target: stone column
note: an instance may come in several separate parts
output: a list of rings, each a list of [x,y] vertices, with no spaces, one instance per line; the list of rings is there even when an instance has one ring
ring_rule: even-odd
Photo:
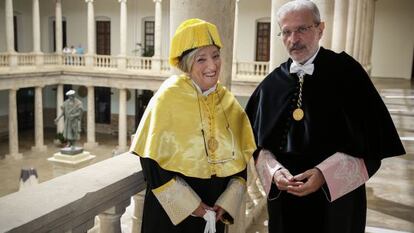
[[[13,53],[15,52],[14,47],[14,36],[13,17],[13,0],[5,0],[5,18],[6,26],[5,24],[6,30],[5,29],[6,36],[6,40],[7,52],[9,53]]]
[[[233,54],[234,19],[235,0],[208,0],[210,1],[202,0],[170,0],[170,32],[172,36],[176,29],[184,20],[196,17],[210,22],[216,25],[218,29],[224,46],[221,50],[221,56],[222,60],[220,82],[225,86],[230,89],[231,85],[231,74]]]
[[[354,42],[353,53],[352,53],[354,58],[360,62],[359,51],[361,47],[361,38],[362,38],[361,34],[363,33],[362,30],[362,24],[365,22],[362,22],[363,16],[363,1],[361,0],[359,0],[357,3],[356,23],[355,28],[355,33]]]
[[[55,39],[56,53],[58,54],[62,54],[63,43],[63,39],[62,32],[63,34],[62,23],[62,11],[61,0],[54,0],[56,1],[55,8]]]
[[[118,135],[119,139],[119,143],[117,152],[120,153],[124,152],[128,150],[127,143],[127,115],[126,111],[127,99],[127,89],[119,89],[119,130]]]
[[[354,41],[355,35],[356,20],[357,6],[357,0],[349,0],[348,13],[347,21],[347,25],[346,40],[345,50],[349,55],[353,56]]]
[[[39,4],[39,0],[32,0],[32,15],[33,33],[33,52],[36,53],[40,53],[40,19]]]
[[[334,0],[314,0],[314,1],[317,5],[320,11],[321,17],[321,21],[326,23],[325,24],[325,28],[323,34],[323,35],[320,41],[320,45],[326,48],[331,48],[332,40],[333,19],[334,7]]]
[[[278,10],[281,6],[289,1],[290,0],[272,0],[271,13],[271,22],[270,45],[270,51],[269,72],[270,72],[277,67],[282,63],[286,61],[288,57],[289,57],[285,47],[284,46],[281,37],[277,36],[278,32],[280,32],[280,28],[277,20],[277,16],[276,14]]]
[[[120,53],[118,57],[118,69],[126,69],[126,57],[127,37],[127,0],[119,0],[120,6]]]
[[[154,44],[154,52],[152,64],[152,69],[157,72],[160,72],[161,68],[161,48],[162,28],[162,0],[152,0],[155,4],[155,19]]]
[[[55,53],[58,55],[60,55],[58,58],[58,64],[61,65],[62,63],[62,53],[63,43],[63,39],[62,32],[63,34],[62,23],[62,13],[61,0],[54,0],[56,1],[55,8],[55,45],[56,49]]]
[[[334,10],[334,15],[332,33],[332,50],[336,52],[341,52],[345,50],[346,40],[347,25],[348,7],[348,0],[341,0],[339,1],[335,1]]]
[[[87,4],[87,32],[88,30],[87,37],[87,44],[88,42],[87,48],[87,52],[85,58],[85,65],[88,66],[93,66],[94,57],[96,52],[95,51],[95,22],[93,0],[84,0]]]
[[[33,149],[31,150],[38,151],[44,151],[48,148],[44,145],[44,136],[43,115],[43,106],[42,95],[43,97],[42,91],[43,87],[38,86],[36,87],[35,88],[35,146],[31,148]]]
[[[32,0],[32,14],[33,34],[33,52],[36,56],[35,61],[36,65],[42,65],[43,63],[43,57],[41,53],[40,44],[40,15],[39,4],[39,0]]]
[[[129,201],[125,201],[125,202],[111,208],[98,215],[100,227],[99,226],[100,231],[98,232],[103,233],[121,233],[121,223],[120,219],[126,208],[130,203],[130,199],[127,200]]]
[[[368,3],[368,30],[367,28],[368,34],[366,38],[366,47],[367,47],[365,56],[367,67],[367,71],[370,75],[372,68],[371,57],[372,53],[373,39],[374,30],[375,12],[375,1],[377,0],[369,0]]]
[[[62,106],[64,101],[63,88],[63,84],[58,84],[57,87],[56,93],[57,97],[57,101],[56,114],[57,117],[61,115],[62,113],[62,111],[61,106]],[[57,133],[63,133],[64,126],[64,122],[63,120],[59,120],[57,124]]]
[[[94,86],[88,86],[87,89],[87,141],[84,145],[84,147],[89,148],[93,148],[97,146],[95,135],[95,103]]]
[[[19,150],[18,131],[17,106],[16,95],[17,89],[10,89],[9,92],[9,154],[5,156],[11,156],[16,159],[18,159],[22,158],[22,154],[19,153],[18,148]]]
[[[233,48],[233,53],[232,72],[232,79],[235,79],[237,76],[237,47],[238,29],[238,22],[239,8],[239,4],[240,0],[236,0],[235,8],[235,12],[234,29]]]
[[[361,22],[361,26],[360,30],[361,32],[359,44],[358,57],[360,59],[358,59],[364,68],[366,69],[366,65],[364,57],[365,51],[367,48],[365,44],[366,39],[365,39],[368,33],[367,28],[368,21],[367,20],[367,0],[361,0],[362,4]]]

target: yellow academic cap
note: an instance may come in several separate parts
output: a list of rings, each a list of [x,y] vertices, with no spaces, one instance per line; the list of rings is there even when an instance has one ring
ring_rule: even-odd
[[[192,49],[213,44],[221,48],[222,44],[220,38],[217,28],[215,25],[200,19],[194,18],[183,21],[177,29],[174,35],[170,46],[169,63],[173,66],[177,67],[179,61],[179,57],[186,51]]]

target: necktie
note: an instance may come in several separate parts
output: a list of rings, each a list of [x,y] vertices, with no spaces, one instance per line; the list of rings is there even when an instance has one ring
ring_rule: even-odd
[[[290,67],[290,73],[298,73],[299,76],[303,76],[305,74],[312,75],[314,70],[314,64],[309,64],[301,65],[294,62],[293,61]]]

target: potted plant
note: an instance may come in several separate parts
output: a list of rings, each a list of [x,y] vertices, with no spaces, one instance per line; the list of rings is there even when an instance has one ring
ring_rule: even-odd
[[[63,134],[64,133],[58,132],[55,136],[54,140],[54,144],[57,146],[61,147],[65,145],[67,141],[64,137]]]

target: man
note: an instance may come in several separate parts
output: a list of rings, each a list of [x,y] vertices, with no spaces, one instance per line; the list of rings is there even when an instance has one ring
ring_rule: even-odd
[[[81,101],[75,98],[75,90],[69,90],[66,94],[68,98],[61,107],[63,113],[55,119],[56,124],[60,118],[64,116],[64,128],[63,135],[65,139],[69,141],[68,147],[74,148],[76,141],[80,139],[81,125],[81,119],[83,111],[82,105]]]
[[[85,54],[84,53],[84,49],[80,43],[76,49],[76,54],[81,55]]]
[[[344,52],[338,54],[318,46],[325,28],[316,5],[312,1],[299,0],[288,2],[280,8],[277,14],[283,42],[291,58],[278,67],[263,80],[252,95],[247,105],[246,110],[253,128],[258,149],[255,153],[257,171],[268,196],[269,233],[298,233],[303,232],[334,233],[363,233],[365,228],[366,214],[366,197],[364,184],[379,168],[383,158],[404,154],[405,152],[390,116],[378,93],[360,64]]]

